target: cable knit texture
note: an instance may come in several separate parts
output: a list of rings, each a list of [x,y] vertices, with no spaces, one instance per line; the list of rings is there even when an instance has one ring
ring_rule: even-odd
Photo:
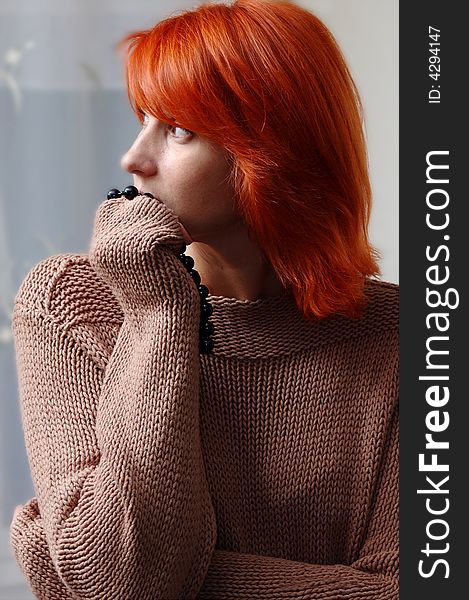
[[[197,287],[177,256],[184,244],[176,216],[159,201],[140,196],[133,200],[104,201],[98,209],[89,254],[59,254],[43,260],[28,273],[16,296],[12,325],[15,342],[22,423],[35,494],[17,513],[10,527],[11,549],[36,598],[51,600],[346,600],[398,599],[398,285],[367,279],[368,305],[361,320],[338,315],[313,321],[302,318],[290,294],[251,301],[210,295],[215,348],[209,355],[198,354],[200,303]]]

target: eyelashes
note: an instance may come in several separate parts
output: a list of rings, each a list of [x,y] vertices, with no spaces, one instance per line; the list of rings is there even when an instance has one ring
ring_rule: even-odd
[[[176,123],[169,124],[162,122],[162,123],[173,138],[182,139],[190,138],[195,135],[194,132],[181,126]],[[139,119],[143,130],[149,122],[150,116],[142,110],[140,108],[138,111]]]
[[[191,137],[195,133],[178,125],[168,125],[168,129],[173,136],[179,138]],[[177,135],[177,130],[181,131],[184,133],[181,135]]]

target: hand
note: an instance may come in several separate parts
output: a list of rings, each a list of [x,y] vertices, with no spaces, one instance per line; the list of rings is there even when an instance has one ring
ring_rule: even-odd
[[[155,303],[164,299],[184,296],[183,300],[187,302],[187,296],[200,303],[197,286],[180,260],[178,255],[185,250],[185,230],[175,214],[159,199],[140,195],[131,200],[124,198],[105,200],[98,208],[95,218],[94,228],[89,251],[89,261],[97,272],[110,286],[121,303]]]

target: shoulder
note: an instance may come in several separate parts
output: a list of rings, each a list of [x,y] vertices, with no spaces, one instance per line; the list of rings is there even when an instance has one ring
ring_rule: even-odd
[[[94,319],[99,316],[118,321],[123,317],[117,300],[108,286],[97,274],[91,265],[86,254],[65,253],[51,256],[37,263],[27,274],[20,286],[15,298],[15,307],[20,305],[26,308],[35,309],[60,321],[69,324],[78,320]]]
[[[393,391],[390,397],[394,397],[397,391],[399,375],[399,285],[386,281],[367,278],[364,291],[368,302],[364,308],[361,316],[357,318],[338,315],[331,319],[331,340],[336,336],[338,353],[348,364],[352,365],[372,380],[372,386],[390,385]]]
[[[369,324],[380,328],[397,330],[399,325],[399,284],[381,280],[367,279],[365,285],[365,293],[368,299],[368,304],[365,309],[363,317]]]
[[[340,314],[335,314],[319,323],[318,332],[319,337],[329,342],[343,342],[347,340],[354,340],[358,344],[374,344],[379,342],[379,348],[388,353],[392,351],[397,352],[399,332],[399,285],[391,282],[366,278],[364,291],[366,298],[366,303],[360,316],[356,317],[347,316]]]
[[[64,253],[51,256],[41,261],[31,268],[22,282],[15,297],[12,318],[13,328],[16,319],[21,315],[32,314],[53,322],[65,333],[75,338],[89,349],[94,358],[102,365],[106,362],[106,358],[110,353],[123,319],[123,314],[119,304],[108,285],[99,277],[91,265],[87,254]]]

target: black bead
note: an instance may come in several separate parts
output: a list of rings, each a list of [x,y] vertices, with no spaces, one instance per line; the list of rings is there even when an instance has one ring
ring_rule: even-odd
[[[207,318],[211,316],[213,312],[213,308],[211,304],[206,302],[207,301],[203,301],[201,305],[201,317],[206,319]]]
[[[112,189],[107,192],[107,198],[108,200],[120,198],[122,196],[122,192],[119,190],[115,188]]]
[[[204,354],[208,354],[213,348],[214,347],[214,343],[212,339],[201,339],[199,343],[199,349],[200,353]]]
[[[207,338],[214,333],[214,326],[212,322],[210,321],[201,321],[200,326],[200,334],[205,338]]]
[[[199,293],[202,299],[204,299],[208,296],[209,292],[208,288],[204,285],[203,284],[199,284],[198,287]]]
[[[201,281],[200,274],[195,269],[191,271],[190,270],[190,274],[197,286],[199,285]]]
[[[138,189],[134,186],[133,185],[129,185],[124,189],[122,193],[126,198],[130,200],[134,199],[137,195],[139,195]]]
[[[181,261],[183,262],[189,272],[192,268],[193,268],[195,263],[194,262],[193,258],[184,254],[181,254],[180,257]]]
[[[200,309],[199,344],[199,351],[203,354],[207,354],[211,352],[214,346],[214,342],[210,337],[214,332],[214,327],[212,323],[208,321],[208,317],[213,313],[213,307],[206,299],[209,293],[209,289],[205,285],[201,284],[201,279],[199,273],[193,268],[195,264],[193,258],[184,254],[187,246],[183,244],[183,249],[179,252],[178,257],[185,266],[197,286],[201,302]]]
[[[142,195],[149,197],[153,199],[155,199],[155,198],[151,193],[147,192],[146,192]]]

